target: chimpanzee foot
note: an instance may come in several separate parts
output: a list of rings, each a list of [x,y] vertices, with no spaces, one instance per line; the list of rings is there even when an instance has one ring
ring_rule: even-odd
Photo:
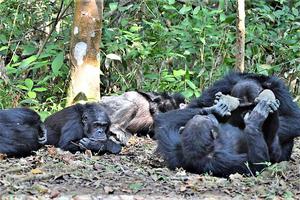
[[[235,97],[229,95],[225,95],[220,92],[218,92],[217,94],[216,92],[215,99],[214,103],[216,104],[220,103],[220,102],[228,106],[229,112],[230,112],[236,109],[239,105],[239,99]]]

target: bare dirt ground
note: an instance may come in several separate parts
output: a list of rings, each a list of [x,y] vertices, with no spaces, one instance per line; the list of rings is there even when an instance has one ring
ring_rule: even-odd
[[[181,169],[174,171],[169,170],[165,168],[162,160],[154,152],[156,146],[155,142],[149,138],[143,138],[133,137],[130,146],[123,149],[121,155],[109,155],[93,156],[88,152],[80,154],[73,154],[51,147],[44,148],[38,151],[36,155],[20,159],[10,158],[0,158],[0,199],[45,199],[49,198],[64,199],[115,199],[113,200],[129,199],[224,199],[300,199],[300,139],[297,140],[294,149],[292,160],[288,162],[284,162],[271,166],[256,177],[244,177],[238,174],[233,175],[228,179],[214,177],[207,175],[199,175],[188,173]]]

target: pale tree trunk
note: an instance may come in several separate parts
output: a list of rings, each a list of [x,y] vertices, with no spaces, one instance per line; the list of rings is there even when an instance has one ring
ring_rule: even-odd
[[[237,50],[236,59],[236,64],[235,66],[237,71],[243,72],[244,70],[244,66],[245,48],[245,1],[243,0],[238,0],[237,3],[237,8],[238,6],[237,13],[238,13],[237,20],[237,39],[236,46]]]
[[[71,37],[70,57],[71,69],[71,78],[68,92],[67,105],[73,104],[79,101],[100,101],[100,49],[99,47],[101,39],[101,34],[103,10],[103,0],[75,0],[75,6],[73,26]]]

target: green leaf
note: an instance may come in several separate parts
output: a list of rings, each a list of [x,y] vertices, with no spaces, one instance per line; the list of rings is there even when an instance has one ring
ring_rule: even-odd
[[[4,34],[0,34],[0,42],[3,43],[7,43],[7,38]]]
[[[0,46],[0,51],[2,51],[8,49],[8,46],[2,46],[1,48]]]
[[[31,91],[40,92],[48,91],[47,90],[47,88],[35,88]]]
[[[220,16],[220,21],[223,22],[225,21],[226,17],[227,16],[223,13],[221,13]]]
[[[38,56],[34,55],[32,56],[31,56],[26,59],[22,61],[19,67],[22,69],[26,69],[32,62],[36,61],[37,57]]]
[[[183,15],[186,14],[191,10],[192,10],[192,6],[188,6],[184,5],[183,6],[179,11],[179,13]]]
[[[150,79],[155,80],[159,78],[159,75],[157,74],[146,74],[145,77],[146,78]]]
[[[182,76],[186,74],[186,71],[181,69],[177,70],[173,70],[173,74],[175,77],[178,76]]]
[[[201,6],[197,6],[193,11],[192,13],[193,15],[197,15],[199,12],[201,8],[199,7]]]
[[[26,86],[22,85],[17,85],[17,87],[23,90],[29,91],[28,90],[28,88]]]
[[[168,4],[171,5],[175,3],[175,0],[168,0]]]
[[[182,94],[185,98],[189,98],[193,96],[193,90],[189,89],[185,90],[187,91],[182,92]]]
[[[63,64],[64,59],[64,55],[62,51],[61,53],[58,54],[53,61],[51,65],[52,72],[57,76],[59,73],[59,71],[61,67]]]
[[[23,47],[23,49],[22,55],[30,55],[34,54],[34,53],[37,49],[34,45],[30,44],[26,45]]]
[[[135,193],[142,189],[143,185],[142,183],[133,183],[129,185],[129,189],[133,190],[134,194]]]
[[[294,8],[292,8],[292,10],[293,14],[297,17],[299,14],[299,13],[298,9]]]
[[[33,87],[33,81],[32,80],[27,78],[28,79],[25,79],[24,83],[26,87],[27,87],[29,91],[31,91]]]
[[[31,91],[30,90],[27,94],[29,98],[34,99],[35,99],[37,95],[36,94],[35,92]]]
[[[131,32],[137,32],[143,28],[140,26],[133,25],[135,26],[131,26],[130,29]]]
[[[166,10],[178,10],[173,6],[169,5],[165,5],[162,7]]]
[[[175,78],[171,77],[168,77],[164,78],[165,81],[170,82],[175,82],[177,80]]]
[[[195,90],[197,88],[194,84],[194,83],[189,80],[186,80],[187,85],[188,84],[191,89]]]
[[[118,2],[114,2],[116,3],[111,3],[109,4],[110,10],[111,11],[112,11],[116,10],[118,6]]]

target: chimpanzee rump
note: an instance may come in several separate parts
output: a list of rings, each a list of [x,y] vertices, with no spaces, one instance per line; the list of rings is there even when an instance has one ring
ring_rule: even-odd
[[[40,119],[40,116],[34,111],[30,109],[26,108],[14,108],[10,109],[0,110],[0,153],[6,154],[9,156],[14,156],[18,157],[31,155],[32,151],[38,150],[47,140],[46,135],[46,131]]]

